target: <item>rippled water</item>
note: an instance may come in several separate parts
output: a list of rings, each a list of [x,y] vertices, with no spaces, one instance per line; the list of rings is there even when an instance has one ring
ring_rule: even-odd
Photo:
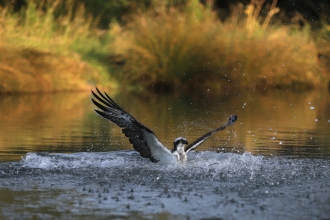
[[[140,157],[132,148],[119,129],[96,116],[89,98],[89,94],[64,94],[16,96],[0,96],[1,113],[0,118],[0,219],[52,219],[56,218],[79,219],[169,219],[206,219],[210,218],[233,219],[327,219],[330,215],[330,97],[328,92],[314,91],[300,94],[282,91],[261,93],[253,92],[218,95],[205,93],[198,96],[122,95],[114,95],[114,99],[144,124],[153,129],[161,141],[170,148],[175,137],[186,136],[189,142],[216,127],[225,123],[229,115],[238,114],[239,118],[236,124],[213,136],[194,152],[189,155],[187,164],[174,166],[160,166]]]
[[[14,218],[29,219],[36,217],[45,219],[55,217],[77,219],[93,217],[102,218],[111,217],[121,219],[128,219],[134,217],[168,219],[189,217],[193,219],[220,217],[226,219],[328,219],[330,212],[330,165],[328,160],[318,159],[305,159],[269,158],[262,156],[254,156],[249,153],[238,154],[230,153],[217,153],[209,151],[193,152],[187,164],[176,166],[162,166],[146,162],[137,153],[130,151],[120,151],[105,153],[85,153],[63,154],[29,153],[19,162],[7,163],[0,164],[1,189],[0,200],[3,218]]]

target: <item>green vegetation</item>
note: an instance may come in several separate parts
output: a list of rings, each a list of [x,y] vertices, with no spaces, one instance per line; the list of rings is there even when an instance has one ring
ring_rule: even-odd
[[[37,50],[20,48],[9,46],[4,44],[0,44],[0,49],[1,53],[0,58],[0,76],[1,80],[0,85],[0,93],[41,92],[70,91],[78,91],[92,88],[94,84],[106,85],[104,81],[108,83],[109,79],[101,74],[87,63],[81,61],[81,60],[46,52],[41,52]]]
[[[84,6],[70,0],[40,1],[29,0],[24,10],[15,13],[10,6],[1,9],[0,25],[0,92],[23,92],[81,90],[89,89],[93,84],[115,88],[118,83],[130,88],[171,89],[191,90],[201,87],[223,88],[228,86],[247,87],[276,87],[309,88],[325,86],[330,77],[325,70],[326,65],[317,57],[327,58],[329,41],[327,25],[317,34],[312,35],[309,27],[299,28],[271,23],[273,15],[279,12],[274,0],[266,15],[260,16],[264,1],[257,3],[253,1],[247,6],[238,5],[232,8],[231,15],[222,21],[210,5],[201,5],[198,0],[165,1],[151,0],[138,3],[134,1],[129,5],[128,1],[119,1],[116,6],[122,9],[121,14],[125,14],[125,20],[120,22],[113,20],[105,30],[98,27],[98,17],[88,15]],[[107,7],[114,6],[115,2],[109,2]],[[95,1],[96,6],[102,5],[100,1]],[[119,13],[108,16],[118,17]],[[87,7],[92,3],[86,2]]]
[[[169,9],[165,7],[157,8],[157,10],[135,15],[130,23],[123,33],[115,38],[127,40],[122,45],[128,45],[121,52],[127,60],[125,67],[126,79],[133,83],[138,83],[148,87],[153,86],[168,86],[178,87],[183,86],[194,87],[197,83],[212,86],[234,85],[243,86],[263,86],[267,87],[280,86],[300,86],[312,87],[320,85],[320,77],[316,55],[317,51],[315,46],[308,33],[301,31],[293,33],[287,27],[267,27],[267,24],[260,25],[256,17],[249,17],[256,10],[251,6],[249,14],[244,16],[242,9],[238,8],[230,18],[224,22],[220,22],[212,11],[199,5],[197,1],[192,1],[185,10]]]
[[[10,7],[1,8],[0,45],[0,93],[54,91],[66,91],[85,90],[90,88],[95,84],[111,87],[117,86],[110,82],[107,66],[100,64],[95,58],[89,58],[89,54],[96,50],[95,54],[104,54],[103,44],[100,33],[101,31],[95,28],[95,23],[92,17],[86,17],[83,5],[73,10],[73,1],[65,1],[66,13],[56,18],[55,11],[59,6],[65,4],[60,0],[39,3],[38,5],[33,1],[29,1],[27,8],[18,14],[11,12]],[[90,62],[83,61],[89,59]]]

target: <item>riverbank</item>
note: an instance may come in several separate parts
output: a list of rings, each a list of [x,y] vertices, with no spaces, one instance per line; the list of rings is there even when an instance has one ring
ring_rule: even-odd
[[[309,26],[297,28],[293,25],[281,25],[270,21],[279,10],[274,4],[270,6],[266,15],[260,16],[260,5],[251,4],[244,7],[240,5],[232,8],[231,16],[221,21],[217,12],[195,0],[187,1],[185,7],[171,7],[165,4],[158,4],[128,16],[124,23],[111,22],[107,30],[97,28],[97,19],[87,14],[83,5],[76,7],[69,2],[58,1],[39,4],[29,1],[26,8],[19,13],[11,11],[10,7],[1,9],[0,46],[0,93],[72,91],[86,90],[96,85],[114,89],[118,87],[139,90],[180,90],[189,91],[209,88],[215,90],[232,87],[309,89],[328,86],[330,76],[328,67],[330,52],[328,46],[330,30],[326,25],[318,32],[312,32]],[[59,15],[60,6],[66,9]]]
[[[0,44],[0,50],[2,54],[0,58],[0,78],[2,79],[0,83],[0,93],[24,93],[47,92],[72,91],[78,91],[91,89],[96,85],[115,88],[116,84],[111,84],[109,78],[105,75],[100,74],[94,67],[78,58],[64,56],[32,49],[27,49],[14,47],[3,44]]]

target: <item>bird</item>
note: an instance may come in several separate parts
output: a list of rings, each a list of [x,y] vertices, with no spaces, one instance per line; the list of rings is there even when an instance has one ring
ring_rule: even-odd
[[[121,128],[123,133],[129,140],[133,147],[143,158],[147,158],[152,162],[161,164],[184,163],[187,161],[187,154],[191,151],[195,149],[205,141],[212,135],[226,128],[226,127],[235,123],[238,117],[237,115],[231,115],[228,120],[227,124],[217,128],[201,136],[190,144],[189,144],[185,137],[179,137],[174,140],[172,150],[167,149],[158,139],[153,131],[135,119],[134,117],[124,110],[117,104],[110,97],[106,92],[101,93],[97,87],[95,87],[97,92],[91,91],[93,96],[91,100],[98,109],[94,109],[95,112],[102,117],[109,120]]]

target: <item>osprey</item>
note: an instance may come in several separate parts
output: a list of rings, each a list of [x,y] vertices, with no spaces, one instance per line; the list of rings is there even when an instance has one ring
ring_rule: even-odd
[[[237,115],[233,115],[229,117],[228,123],[205,134],[193,142],[189,146],[186,139],[182,137],[179,137],[174,140],[174,146],[171,151],[164,147],[164,146],[158,139],[153,131],[136,120],[135,118],[125,111],[110,98],[104,91],[104,95],[96,88],[98,95],[92,91],[92,93],[96,100],[91,98],[92,102],[101,110],[94,109],[97,114],[111,121],[121,128],[126,137],[128,137],[130,142],[138,153],[139,152],[142,157],[148,158],[153,162],[158,162],[164,164],[180,162],[185,162],[187,159],[187,154],[192,150],[199,146],[213,134],[224,129],[228,126],[234,123],[237,119]]]

